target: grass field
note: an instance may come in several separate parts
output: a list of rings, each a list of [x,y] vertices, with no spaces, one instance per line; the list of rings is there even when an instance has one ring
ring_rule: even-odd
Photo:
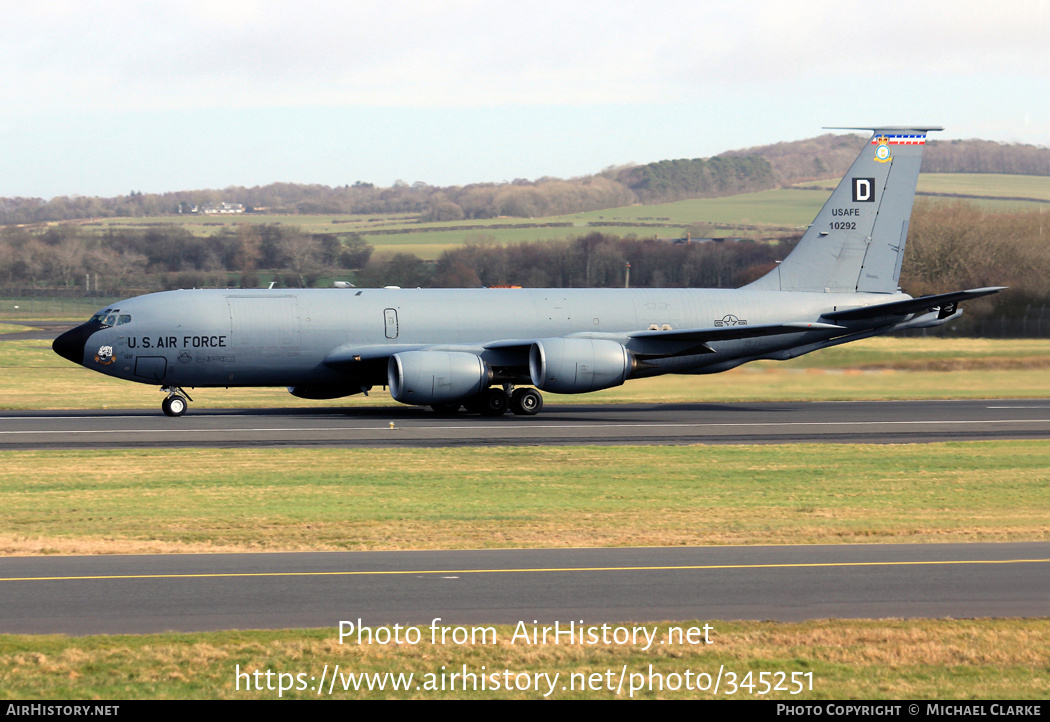
[[[181,450],[76,451],[9,451],[0,453],[0,550],[4,553],[115,553],[223,551],[441,549],[1037,540],[1050,540],[1050,441],[898,445],[810,445],[510,448],[362,450],[333,449]]]
[[[300,686],[295,675],[303,673],[302,686],[316,686],[323,673],[330,679],[337,664],[341,673],[333,692],[294,688],[279,695],[285,698],[370,699],[399,698],[541,699],[552,686],[541,681],[541,691],[505,690],[503,681],[524,674],[560,675],[547,699],[774,699],[785,701],[909,699],[954,700],[968,699],[1045,700],[1050,694],[1050,620],[825,621],[797,624],[701,620],[674,624],[683,627],[711,624],[710,645],[654,646],[615,644],[592,647],[512,644],[513,627],[492,627],[491,644],[429,645],[425,627],[418,645],[338,644],[338,629],[82,637],[0,636],[0,699],[278,699],[277,686]],[[354,690],[347,674],[413,674],[408,692]],[[465,670],[478,676],[497,673],[501,689],[471,692],[453,689],[449,674]],[[789,690],[792,672],[807,689],[799,695],[780,690],[760,693],[777,672],[784,672]],[[246,691],[254,671],[272,671],[272,691]],[[705,673],[717,678],[721,666],[741,683],[731,695],[725,677],[717,695]],[[626,678],[621,695],[607,689],[609,670],[614,690],[622,669]],[[684,690],[687,671],[695,685],[708,685],[708,691]],[[581,692],[578,687],[588,680],[602,684],[598,691]],[[656,633],[663,639],[669,626],[661,623]]]
[[[634,220],[657,223],[673,223],[683,229],[689,224],[699,222],[735,226],[759,225],[768,227],[772,230],[809,224],[826,199],[828,194],[818,191],[791,189],[778,189],[721,198],[687,200],[656,205],[634,206],[556,217],[551,220],[572,220],[581,224],[597,221],[611,221],[628,222]],[[666,231],[660,235],[664,237],[670,235]],[[618,233],[614,226],[609,232]]]
[[[921,174],[918,189],[923,192],[946,193],[968,196],[987,196],[1007,198],[1026,198],[1050,201],[1050,176],[1034,176],[991,174]]]

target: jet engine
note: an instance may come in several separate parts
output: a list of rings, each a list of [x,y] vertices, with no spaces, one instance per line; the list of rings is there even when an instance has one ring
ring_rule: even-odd
[[[583,393],[623,385],[636,364],[629,351],[621,344],[613,340],[577,338],[551,338],[537,341],[531,347],[529,361],[530,376],[533,384],[540,389],[557,393]]]
[[[465,398],[479,396],[491,381],[491,373],[479,356],[466,352],[424,351],[410,351],[393,355],[388,362],[388,383],[392,397],[401,403],[423,405],[440,404]]]

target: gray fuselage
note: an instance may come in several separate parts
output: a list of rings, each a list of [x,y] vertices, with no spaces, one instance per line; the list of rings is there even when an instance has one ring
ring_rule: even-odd
[[[388,357],[391,349],[464,347],[484,357],[494,340],[526,340],[574,336],[616,338],[641,329],[666,330],[771,324],[783,321],[817,321],[822,313],[909,298],[903,295],[692,289],[312,289],[304,290],[189,290],[155,293],[122,301],[111,308],[129,321],[97,330],[85,338],[82,365],[102,373],[143,383],[190,387],[233,386],[371,385],[385,383],[385,364],[354,372],[332,362],[342,350],[367,354],[370,348],[384,350],[377,356]],[[715,352],[656,359],[632,376],[720,371],[759,357],[769,357],[840,335],[821,330],[773,336],[710,342]]]

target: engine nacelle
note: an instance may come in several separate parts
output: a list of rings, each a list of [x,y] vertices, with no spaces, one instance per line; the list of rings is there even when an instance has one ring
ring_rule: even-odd
[[[530,350],[529,365],[531,379],[536,388],[557,393],[583,393],[622,385],[629,376],[634,364],[632,356],[622,344],[612,340],[577,338],[550,338],[535,342]]]
[[[410,351],[393,355],[388,362],[388,383],[392,397],[401,403],[423,405],[439,404],[480,395],[490,381],[491,373],[479,356],[466,352],[424,351]]]

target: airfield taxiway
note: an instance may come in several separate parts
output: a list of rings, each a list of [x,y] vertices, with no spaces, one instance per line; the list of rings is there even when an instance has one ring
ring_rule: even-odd
[[[823,618],[1037,617],[1050,615],[1050,543],[582,549],[59,557],[0,558],[0,633],[138,633],[232,629],[337,627],[341,619],[369,625],[428,625],[437,617],[445,625],[540,623],[764,619],[790,621]]]
[[[506,445],[758,443],[840,442],[909,443],[997,439],[1050,438],[1050,401],[1043,399],[1012,399],[1008,400],[642,404],[548,404],[538,417],[438,416],[426,408],[379,406],[373,407],[218,410],[191,409],[183,418],[166,418],[159,410],[17,411],[0,413],[0,449],[47,449],[324,446],[329,447],[416,447]]]

